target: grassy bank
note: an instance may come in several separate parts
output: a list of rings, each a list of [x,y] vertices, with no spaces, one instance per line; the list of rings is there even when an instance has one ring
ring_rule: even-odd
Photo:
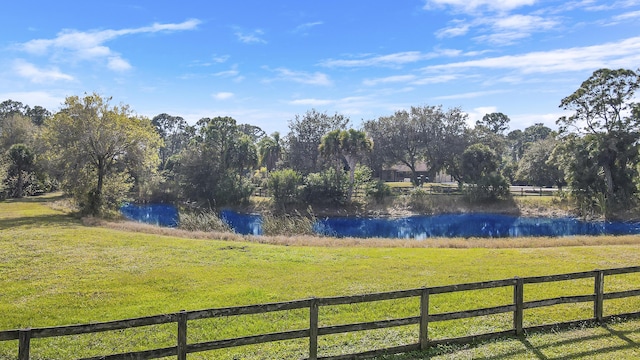
[[[45,198],[0,203],[0,330],[104,321],[206,308],[253,304],[306,298],[355,294],[499,279],[583,271],[640,264],[640,247],[633,245],[570,246],[547,248],[452,248],[380,247],[287,246],[245,241],[237,237],[234,241],[183,238],[173,234],[161,235],[85,225],[80,221],[48,206]],[[32,342],[33,359],[65,359],[173,345],[176,336],[174,327],[158,326],[139,329]],[[266,315],[190,323],[189,342],[308,327],[308,318],[304,310]],[[356,335],[334,335],[320,338],[321,354],[332,354],[413,342],[417,337],[417,327],[368,332],[366,338]],[[374,307],[336,306],[321,314],[321,326],[416,315],[417,307],[415,301],[386,301]],[[233,359],[296,358],[305,356],[306,341],[289,341],[280,343],[196,354],[189,359],[223,358]],[[503,289],[434,297],[431,307],[434,313],[505,304],[511,301],[512,294]],[[457,336],[470,332],[501,330],[511,327],[507,316],[491,316],[484,319],[446,322],[429,330],[434,338]],[[525,326],[589,317],[589,305],[562,305],[540,311],[525,312]],[[587,281],[574,281],[568,284],[526,289],[527,300],[592,292],[593,283]],[[640,309],[640,300],[606,302],[605,314]],[[638,288],[639,276],[622,276],[606,286],[608,291]],[[17,342],[0,343],[0,359],[15,359],[17,352]],[[512,357],[535,358],[535,351],[526,347]],[[512,358],[499,354],[511,351],[500,348],[490,358]],[[632,322],[635,327],[625,336],[632,337],[640,330],[640,323]],[[598,243],[603,244],[618,239],[604,237]]]

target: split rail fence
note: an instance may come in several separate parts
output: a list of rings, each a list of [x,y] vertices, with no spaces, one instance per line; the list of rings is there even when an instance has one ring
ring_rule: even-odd
[[[119,330],[137,327],[173,323],[177,325],[177,341],[175,346],[164,348],[93,357],[83,359],[153,359],[175,355],[178,360],[185,360],[190,353],[294,339],[309,338],[308,359],[350,359],[370,357],[387,354],[424,350],[432,346],[444,344],[462,344],[504,337],[522,336],[525,330],[536,331],[561,327],[568,327],[586,322],[600,323],[614,317],[640,317],[640,311],[603,316],[604,300],[617,299],[640,296],[640,289],[605,293],[604,288],[605,276],[635,273],[640,273],[640,266],[555,275],[519,278],[444,286],[428,287],[408,290],[351,296],[319,298],[246,306],[190,311],[116,321],[79,325],[0,331],[0,341],[18,340],[18,360],[28,360],[30,356],[30,343],[34,339],[65,336]],[[187,343],[188,320],[192,320],[267,313],[296,309],[309,309],[309,328],[296,330],[197,343]],[[417,343],[359,353],[320,357],[318,353],[318,337],[326,335],[396,327],[408,325],[419,325],[419,338]],[[319,307],[373,302],[406,298],[419,298],[420,316],[322,327],[319,326]],[[509,287],[513,290],[513,302],[506,305],[465,311],[431,314],[429,303],[430,295]],[[502,313],[513,313],[513,328],[509,330],[456,338],[429,340],[429,325],[436,322],[485,316]],[[523,327],[524,310],[573,303],[593,303],[593,318],[529,327]],[[566,296],[524,302],[524,285],[546,283],[593,278],[593,294],[574,296]]]

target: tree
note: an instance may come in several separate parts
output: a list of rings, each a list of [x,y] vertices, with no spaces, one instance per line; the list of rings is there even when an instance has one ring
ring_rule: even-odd
[[[347,130],[334,130],[323,136],[319,148],[320,153],[328,157],[339,155],[346,163],[349,169],[349,187],[346,200],[350,201],[353,195],[354,175],[357,163],[364,155],[370,152],[373,147],[373,142],[367,136],[365,132],[351,129]]]
[[[314,108],[301,116],[296,115],[294,119],[289,122],[289,132],[287,136],[287,160],[290,167],[304,175],[321,170],[321,166],[319,148],[322,136],[331,131],[345,129],[349,123],[349,119],[342,115],[337,113],[331,116],[325,113],[317,112]]]
[[[591,160],[601,169],[605,187],[604,194],[608,203],[607,210],[629,201],[637,191],[633,183],[636,176],[636,166],[639,160],[637,144],[640,139],[640,117],[636,116],[638,107],[633,101],[635,92],[640,86],[640,74],[632,70],[622,69],[615,70],[607,69],[598,69],[573,93],[561,100],[560,108],[574,112],[571,116],[564,116],[557,120],[562,135],[575,134],[583,137],[592,151]]]
[[[271,171],[277,168],[277,165],[281,158],[282,150],[282,142],[279,132],[275,132],[270,136],[266,136],[260,139],[257,145],[258,147],[259,159],[258,163],[263,166],[267,167],[267,171]]]
[[[66,98],[63,108],[51,118],[46,121],[43,136],[49,147],[48,155],[56,164],[66,190],[75,197],[82,210],[98,216],[105,210],[118,204],[131,187],[131,173],[143,169],[154,169],[158,162],[158,149],[162,142],[149,119],[135,116],[127,105],[114,106],[110,105],[111,98],[104,98],[94,93],[81,98],[72,96]]]
[[[35,155],[31,149],[24,144],[16,144],[11,146],[8,153],[11,164],[10,172],[15,174],[17,177],[17,184],[14,193],[14,197],[19,198],[23,198],[24,174],[22,173],[30,171],[35,159]]]
[[[561,188],[564,184],[564,175],[554,162],[550,161],[551,155],[557,144],[557,140],[550,137],[530,144],[527,148],[519,162],[516,177],[518,180],[531,185],[542,186],[551,186],[556,185]]]
[[[497,135],[501,135],[509,128],[509,124],[510,120],[508,116],[502,113],[498,112],[494,113],[485,114],[482,119],[476,122],[476,126],[484,127],[489,131]]]
[[[466,189],[467,195],[472,201],[478,201],[493,200],[508,196],[509,192],[509,185],[506,179],[498,172],[499,160],[496,154],[488,146],[481,144],[474,144],[465,150],[461,158],[461,166],[463,178],[468,185]]]
[[[0,124],[0,149],[8,150],[12,145],[22,143],[31,145],[36,134],[36,129],[29,118],[19,113],[12,112],[5,117]]]
[[[160,164],[159,166],[160,170],[166,170],[170,157],[178,154],[186,145],[190,138],[191,133],[187,123],[181,116],[174,116],[164,113],[155,116],[152,120],[152,123],[163,141],[163,145],[159,149]]]
[[[196,125],[196,134],[187,147],[182,151],[175,171],[178,175],[181,188],[188,200],[198,201],[211,208],[216,208],[224,205],[242,203],[247,202],[252,192],[251,186],[243,175],[246,170],[253,167],[257,160],[257,153],[255,147],[249,138],[238,129],[235,119],[229,117],[201,118]]]
[[[386,165],[404,164],[409,168],[412,173],[412,181],[414,185],[418,184],[416,168],[419,162],[424,160],[424,152],[426,137],[426,126],[420,121],[424,119],[414,115],[419,109],[413,107],[411,112],[404,110],[400,110],[391,116],[381,117],[378,119],[365,122],[364,127],[365,131],[372,139],[376,146],[376,154],[383,158]]]

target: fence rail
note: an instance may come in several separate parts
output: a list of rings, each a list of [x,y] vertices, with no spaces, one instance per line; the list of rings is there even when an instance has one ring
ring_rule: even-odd
[[[225,348],[304,338],[309,338],[309,360],[328,359],[333,360],[359,358],[427,349],[428,347],[444,344],[459,344],[510,336],[522,336],[525,330],[541,330],[557,327],[570,326],[587,321],[601,322],[614,316],[640,316],[640,312],[624,313],[603,317],[603,301],[608,300],[640,296],[640,289],[604,293],[605,276],[640,273],[640,266],[574,273],[510,279],[431,287],[389,292],[337,297],[315,298],[275,303],[190,311],[90,324],[0,331],[0,341],[18,340],[18,360],[29,360],[31,339],[55,337],[119,330],[144,326],[177,323],[177,338],[175,346],[170,347],[86,358],[81,360],[106,359],[153,359],[176,355],[178,360],[186,360],[187,354]],[[188,321],[193,320],[268,313],[296,309],[309,309],[309,328],[189,344],[187,338]],[[323,357],[318,357],[318,336],[404,326],[419,325],[419,337],[417,343],[358,353]],[[416,297],[420,298],[420,315],[412,317],[319,327],[319,307],[373,302]],[[429,300],[431,295],[505,287],[513,287],[513,302],[505,305],[471,310],[433,314],[429,313]],[[431,340],[428,334],[430,323],[491,315],[513,312],[513,328],[509,330],[455,338]],[[528,327],[523,327],[524,310],[563,304],[584,303],[593,302],[593,317],[575,321]],[[524,285],[545,283],[594,278],[594,294],[574,296],[567,296],[524,302]]]

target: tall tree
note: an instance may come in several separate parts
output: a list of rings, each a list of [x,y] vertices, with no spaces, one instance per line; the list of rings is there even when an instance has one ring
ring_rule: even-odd
[[[564,173],[560,170],[555,162],[549,161],[558,141],[552,137],[545,138],[532,143],[528,146],[518,164],[518,169],[515,176],[519,181],[524,182],[530,185],[541,186],[551,186],[556,185],[561,188],[564,184]]]
[[[485,127],[489,131],[495,134],[502,135],[509,127],[510,118],[506,115],[502,113],[498,112],[494,113],[485,114],[482,119],[476,122],[476,126]]]
[[[181,116],[174,116],[164,113],[155,116],[152,120],[152,123],[163,141],[163,145],[159,149],[160,164],[159,166],[160,170],[166,170],[169,160],[172,156],[176,155],[185,147],[191,136],[187,122]]]
[[[271,171],[277,168],[278,161],[281,159],[282,151],[282,142],[279,132],[275,132],[270,136],[266,136],[260,139],[257,145],[259,154],[259,164],[266,167],[267,171]]]
[[[373,147],[373,142],[367,137],[366,132],[350,129],[348,130],[335,130],[330,132],[323,136],[319,148],[320,153],[326,156],[340,156],[346,162],[349,169],[349,187],[347,195],[347,200],[351,200],[353,194],[354,176],[357,163],[365,154],[370,152]]]
[[[17,182],[16,187],[14,190],[14,197],[19,198],[23,197],[24,176],[24,172],[30,171],[35,159],[35,155],[31,149],[24,144],[16,144],[11,146],[8,153],[11,164],[10,172],[15,174],[17,177]]]
[[[329,115],[312,109],[301,116],[296,115],[294,119],[289,122],[289,132],[287,136],[287,160],[290,167],[304,175],[321,170],[320,158],[318,149],[321,141],[322,136],[331,131],[345,129],[349,122],[348,118],[340,114]]]
[[[71,96],[66,98],[63,108],[45,123],[43,136],[49,147],[49,157],[57,164],[66,190],[75,196],[84,211],[97,215],[108,207],[115,206],[127,190],[131,187],[130,174],[137,169],[151,169],[156,167],[158,160],[158,148],[162,142],[149,119],[135,116],[127,105],[114,106],[110,104],[111,98],[104,98],[94,93],[83,97]]]
[[[181,152],[176,171],[179,175],[181,186],[187,198],[194,201],[198,201],[209,207],[214,208],[225,205],[246,202],[253,191],[243,174],[248,169],[253,167],[257,161],[257,151],[251,139],[240,131],[234,118],[229,117],[201,118],[196,125],[196,135],[186,148]]]
[[[638,104],[633,102],[636,90],[640,87],[640,73],[632,70],[622,69],[613,70],[609,69],[599,69],[594,72],[574,93],[562,99],[560,106],[563,110],[573,111],[572,115],[558,119],[557,123],[560,127],[561,134],[566,135],[572,133],[583,136],[585,140],[590,142],[589,148],[594,149],[592,161],[602,170],[603,178],[606,189],[605,194],[610,205],[627,200],[637,191],[633,183],[636,176],[636,166],[639,160],[638,153],[638,143],[640,139],[640,119],[634,111],[638,109]]]

